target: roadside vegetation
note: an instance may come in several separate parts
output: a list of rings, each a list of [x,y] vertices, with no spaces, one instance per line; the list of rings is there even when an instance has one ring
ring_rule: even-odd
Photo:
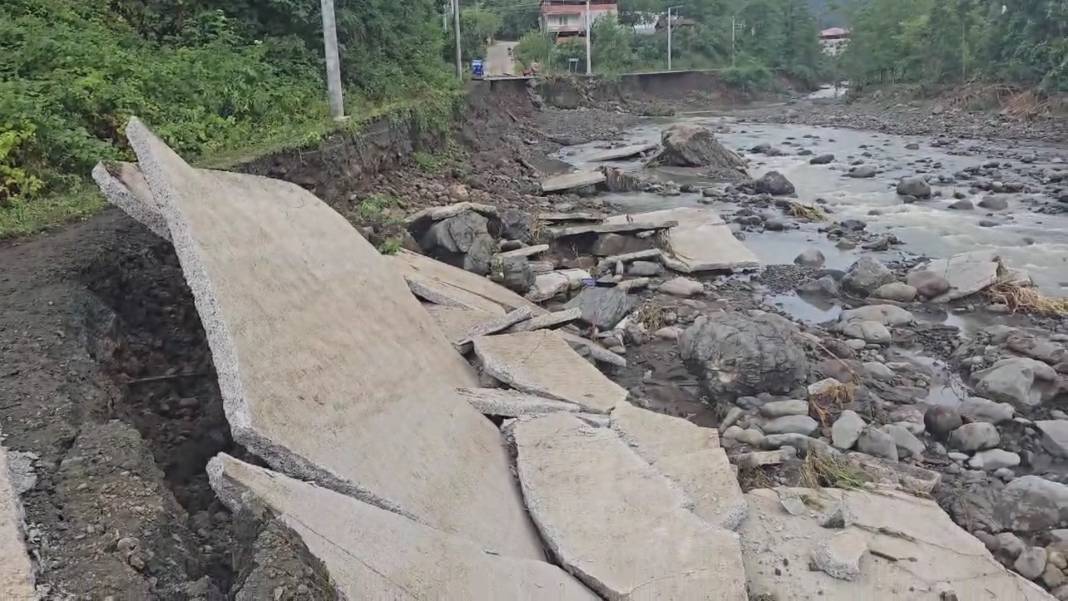
[[[328,118],[324,92],[319,4],[318,0],[115,0],[107,3],[88,0],[6,0],[0,4],[0,237],[29,233],[50,224],[90,214],[102,205],[86,178],[97,160],[131,158],[122,132],[131,114],[140,116],[176,150],[202,164],[223,165],[275,149],[311,143],[339,127]],[[340,2],[337,13],[348,114],[355,117],[340,127],[358,127],[363,120],[386,113],[414,114],[428,127],[445,127],[458,90],[440,56],[443,37],[435,0]]]

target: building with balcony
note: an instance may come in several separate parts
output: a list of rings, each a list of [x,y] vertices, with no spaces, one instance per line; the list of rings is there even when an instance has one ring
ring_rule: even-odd
[[[585,34],[586,26],[586,0],[541,0],[540,15],[541,28],[545,32],[557,35],[559,41],[572,37]],[[618,18],[618,0],[590,0],[589,4],[590,20],[591,24],[600,18],[610,18],[614,20]]]

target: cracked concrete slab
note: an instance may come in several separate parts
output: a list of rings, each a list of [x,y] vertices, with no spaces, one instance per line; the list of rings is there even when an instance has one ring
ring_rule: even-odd
[[[559,413],[520,420],[511,427],[517,454],[517,467],[529,512],[559,563],[608,600],[671,599],[733,601],[746,599],[745,580],[737,534],[704,521],[687,508],[687,498],[666,478],[629,448],[612,429],[595,427],[572,415]]]
[[[935,502],[890,490],[790,489],[757,489],[746,494],[751,512],[740,531],[751,598],[773,598],[779,601],[855,601],[859,599],[877,599],[881,601],[941,601],[948,598],[1029,601],[1053,601],[1046,592],[1000,565],[980,541],[956,525]],[[802,503],[797,516],[785,511],[780,498],[785,494],[796,495]],[[824,519],[830,510],[850,516],[847,521],[828,522]],[[810,570],[810,563],[822,568]]]
[[[13,481],[13,475],[9,461],[7,448],[0,447],[0,589],[3,593],[3,599],[13,601],[36,601],[34,570],[26,548],[24,536],[24,518],[17,485]]]
[[[718,270],[741,270],[759,267],[760,261],[744,244],[735,238],[729,227],[715,211],[709,209],[686,207],[610,217],[606,222],[610,224],[633,223],[659,223],[670,220],[679,223],[667,232],[669,251],[664,253],[662,260],[667,267],[678,272],[689,273]]]
[[[735,473],[725,452],[719,445],[717,430],[698,426],[686,420],[645,410],[625,402],[619,404],[611,414],[611,426],[637,453],[676,485],[688,497],[693,513],[715,525],[734,530],[747,516],[747,505]]]
[[[463,388],[458,390],[459,394],[475,408],[485,415],[508,417],[517,417],[525,415],[533,415],[557,412],[580,412],[583,408],[576,404],[524,393],[515,390],[494,388]]]
[[[556,332],[549,330],[534,331],[481,337],[474,339],[474,351],[482,363],[483,371],[504,384],[521,391],[577,404],[589,411],[605,413],[627,398],[628,392],[607,378],[595,367],[581,357]]]
[[[109,202],[117,206],[158,236],[169,241],[171,237],[167,224],[137,164],[122,162],[114,163],[97,163],[92,172],[93,178]]]
[[[495,427],[454,392],[457,387],[477,386],[475,374],[454,350],[410,292],[403,279],[345,219],[300,186],[257,176],[193,169],[136,119],[131,119],[127,134],[147,183],[165,219],[208,338],[234,440],[279,471],[320,484],[519,557],[540,557],[540,544],[524,512],[502,439]]]
[[[300,537],[313,555],[324,564],[334,585],[345,599],[460,599],[482,600],[515,599],[529,600],[552,599],[592,601],[598,598],[573,577],[557,567],[544,561],[499,555],[485,545],[445,533],[341,494],[242,462],[223,453],[210,460],[208,471],[213,489],[231,510],[264,508]]]
[[[495,283],[484,277],[422,255],[403,250],[387,258],[393,267],[409,279],[432,289],[447,298],[453,298],[464,305],[485,310],[500,315],[521,307],[529,307],[534,315],[540,315],[546,312],[543,308],[527,300],[508,289]]]

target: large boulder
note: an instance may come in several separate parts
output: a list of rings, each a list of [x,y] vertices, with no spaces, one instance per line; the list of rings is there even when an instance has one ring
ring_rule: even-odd
[[[1012,403],[1013,405],[1026,407],[1038,405],[1049,397],[1052,391],[1052,386],[1044,386],[1038,381],[1056,382],[1058,378],[1056,371],[1045,363],[1031,359],[1019,357],[1013,357],[999,361],[989,368],[973,374],[977,380],[975,387],[977,393],[994,400]]]
[[[476,211],[466,211],[455,216],[435,222],[418,240],[420,247],[428,254],[438,259],[481,275],[489,273],[493,255],[497,252],[497,245],[489,230],[489,222],[486,217]]]
[[[525,294],[535,284],[535,275],[527,257],[502,257],[493,262],[490,276],[492,280],[520,294]]]
[[[931,187],[923,177],[919,176],[903,177],[897,185],[897,194],[904,196],[911,196],[925,199],[931,197],[932,193]]]
[[[1011,530],[1028,532],[1068,526],[1068,486],[1045,479],[1038,476],[1029,475],[1016,478],[1003,489],[996,507],[997,516]]]
[[[866,297],[883,285],[896,281],[894,274],[878,260],[873,257],[865,255],[856,261],[850,268],[842,279],[842,285],[845,290],[854,294]]]
[[[745,174],[745,161],[738,155],[720,144],[709,129],[695,125],[680,124],[667,128],[662,135],[662,151],[654,160],[654,164],[689,167],[710,167],[726,172]]]
[[[770,171],[754,182],[754,187],[759,192],[769,194],[773,196],[785,196],[795,194],[795,186],[783,175],[777,171]]]
[[[809,370],[807,358],[800,344],[800,333],[792,323],[775,315],[761,314],[750,316],[734,312],[699,317],[682,335],[679,342],[682,356],[689,368],[698,375],[707,391],[715,398],[722,396],[733,398],[765,392],[785,394],[804,382]]]
[[[582,314],[581,320],[586,323],[602,330],[608,330],[613,328],[632,311],[637,303],[635,298],[628,294],[626,290],[618,287],[589,287],[583,289],[578,295],[566,304],[567,309],[579,308]]]

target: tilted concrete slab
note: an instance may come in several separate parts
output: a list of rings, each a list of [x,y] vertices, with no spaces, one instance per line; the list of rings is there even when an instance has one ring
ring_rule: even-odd
[[[582,407],[573,403],[543,397],[509,389],[489,388],[463,388],[458,390],[459,394],[476,409],[485,415],[508,417],[516,417],[526,415],[535,415],[558,412],[567,412],[576,413],[581,411]]]
[[[508,332],[521,332],[552,328],[570,323],[577,320],[581,317],[581,310],[577,308],[573,308],[544,314],[516,324],[505,331]]]
[[[448,205],[429,207],[421,210],[406,217],[405,224],[412,224],[422,220],[439,221],[459,215],[467,211],[473,211],[486,216],[497,216],[498,212],[495,206],[471,202],[461,202]]]
[[[35,591],[35,579],[33,567],[27,551],[23,532],[24,518],[18,492],[12,481],[7,450],[0,446],[0,592],[4,593],[0,597],[6,601],[35,601],[39,598]]]
[[[606,178],[602,172],[598,171],[583,171],[554,176],[543,179],[541,183],[542,192],[546,193],[562,191],[596,185],[604,182]]]
[[[608,600],[670,599],[681,600],[711,599],[726,601],[746,600],[745,577],[737,534],[704,521],[686,508],[687,499],[672,483],[630,449],[611,429],[594,427],[572,415],[558,413],[539,417],[521,419],[511,427],[517,454],[517,466],[528,508],[548,545],[563,566]]]
[[[580,235],[634,232],[668,229],[680,225],[675,219],[657,221],[629,222],[624,219],[624,221],[577,225],[554,228],[547,228],[547,233],[554,239]]]
[[[753,269],[760,265],[759,259],[741,242],[735,238],[729,227],[715,211],[709,209],[684,207],[637,214],[617,215],[606,220],[611,224],[627,224],[658,223],[668,220],[678,221],[678,225],[667,232],[669,248],[665,252],[661,261],[669,268],[684,273],[708,271]]]
[[[659,148],[659,144],[654,142],[629,145],[606,150],[591,156],[588,160],[596,162],[602,162],[634,157],[650,152]]]
[[[484,372],[503,383],[520,391],[574,403],[591,412],[605,413],[627,398],[628,392],[610,380],[580,356],[554,331],[541,330],[481,337],[474,340],[474,351],[482,363]]]
[[[751,513],[740,529],[750,592],[753,598],[774,598],[779,601],[824,600],[937,601],[954,598],[961,600],[1052,601],[1051,595],[1001,566],[980,541],[956,525],[935,502],[895,491],[824,489],[759,489],[746,494]],[[813,558],[826,567],[832,538],[847,533],[867,543],[851,581],[811,567]],[[784,509],[780,494],[800,499],[803,511],[793,516]],[[840,513],[839,528],[821,526],[833,513]]]
[[[931,271],[946,279],[950,285],[949,291],[933,299],[932,302],[943,303],[972,295],[996,283],[1005,270],[996,251],[990,250],[980,250],[954,255],[946,259],[938,259],[917,267],[914,271]]]
[[[477,378],[405,286],[403,278],[339,215],[300,186],[256,176],[193,169],[134,118],[126,132],[153,196],[166,220],[208,338],[234,440],[278,470],[404,514],[433,527],[464,536],[512,556],[539,557],[541,547],[526,518],[501,437],[496,428],[454,392],[457,387],[476,386]]]
[[[718,430],[700,427],[686,420],[638,408],[628,403],[620,403],[611,414],[611,426],[634,451],[675,484],[690,500],[693,512],[710,523],[730,529],[736,529],[747,516],[747,505],[734,471],[724,450],[719,447]]]
[[[93,178],[109,202],[119,207],[137,221],[144,225],[151,231],[165,240],[170,240],[170,233],[166,222],[138,166],[131,163],[117,162],[115,163],[97,163],[92,172]]]
[[[479,325],[501,316],[479,310],[462,307],[426,303],[422,306],[431,316],[447,339],[455,344],[464,339],[468,332]]]
[[[525,306],[530,308],[535,315],[545,313],[544,309],[506,288],[495,283],[484,277],[419,254],[403,250],[388,258],[394,267],[407,278],[416,280],[423,285],[431,287],[437,292],[448,297],[455,297],[461,302],[467,305],[478,302],[483,310],[489,310],[488,302],[499,306],[499,311],[491,311],[500,315],[517,308]]]
[[[598,343],[566,331],[559,331],[558,333],[568,345],[577,351],[582,351],[588,354],[594,360],[601,363],[605,363],[616,367],[625,368],[627,363],[625,358],[605,348]]]
[[[550,248],[548,244],[538,244],[540,245],[535,245],[523,247],[516,249],[499,253],[495,257],[503,259],[510,258],[524,258],[547,252]]]
[[[301,538],[311,553],[323,563],[336,587],[345,599],[465,599],[490,601],[508,599],[538,600],[549,599],[592,601],[597,598],[577,580],[559,568],[547,562],[499,555],[482,545],[460,537],[450,535],[346,496],[245,463],[221,453],[209,462],[208,471],[213,489],[231,510],[265,508]]]

